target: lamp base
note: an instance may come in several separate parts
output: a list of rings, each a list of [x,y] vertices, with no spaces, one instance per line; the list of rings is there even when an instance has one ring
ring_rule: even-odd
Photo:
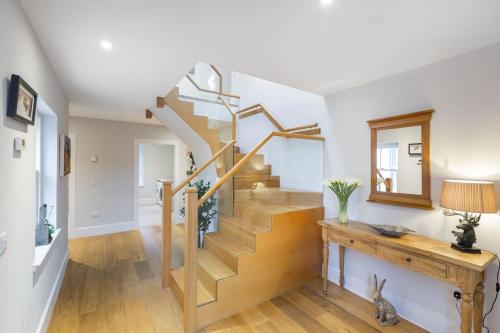
[[[451,246],[452,248],[457,250],[461,252],[467,253],[478,254],[482,254],[481,249],[480,249],[473,247],[464,247],[456,243],[452,243]]]

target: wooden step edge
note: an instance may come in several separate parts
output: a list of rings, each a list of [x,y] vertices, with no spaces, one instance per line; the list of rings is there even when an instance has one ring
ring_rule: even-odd
[[[238,271],[238,259],[240,256],[250,254],[255,252],[255,249],[243,244],[247,248],[243,251],[236,253],[230,250],[227,243],[221,243],[217,236],[214,237],[207,234],[205,238],[205,243],[204,248],[213,254],[217,258],[225,264],[230,268],[237,273]]]
[[[263,174],[238,174],[234,176],[235,181],[236,180],[240,180],[242,181],[249,180],[280,180],[280,176]]]
[[[183,306],[184,284],[184,267],[180,267],[171,271],[170,273],[174,294],[182,308]],[[197,289],[197,307],[199,307],[216,301],[216,297],[204,286],[202,282],[198,278]]]
[[[244,217],[232,217],[228,218],[224,218],[224,223],[229,224],[233,227],[236,228],[241,228],[242,232],[250,234],[254,237],[256,242],[256,240],[258,235],[260,234],[267,233],[271,231],[271,229],[260,227],[252,223]]]
[[[240,242],[251,248],[255,250],[256,246],[256,232],[254,232],[250,229],[242,225],[244,223],[234,221],[234,217],[233,220],[226,218],[219,220],[219,232],[224,235],[226,235],[235,241]]]
[[[198,265],[199,269],[209,276],[216,282],[236,275],[236,271],[233,270],[218,258],[210,252],[203,249],[199,249],[198,254]]]

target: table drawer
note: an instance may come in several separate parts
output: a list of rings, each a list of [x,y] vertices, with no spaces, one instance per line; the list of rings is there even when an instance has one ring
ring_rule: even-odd
[[[334,231],[329,231],[329,240],[340,245],[360,251],[370,255],[375,255],[377,251],[376,244],[363,240],[359,238],[346,235],[337,233]]]
[[[436,261],[431,260],[415,255],[393,249],[383,246],[379,245],[377,251],[380,258],[387,260],[396,264],[404,268],[422,273],[428,275],[441,279],[447,279],[447,268],[446,264]]]

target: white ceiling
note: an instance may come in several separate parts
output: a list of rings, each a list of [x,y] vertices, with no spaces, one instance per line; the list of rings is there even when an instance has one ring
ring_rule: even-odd
[[[249,74],[320,94],[326,94],[417,67],[475,49],[500,42],[500,0],[336,0],[333,5],[326,7],[318,0],[216,0],[206,1],[178,0],[20,0],[72,104],[72,114],[114,119],[142,120],[144,108],[152,106],[156,96],[166,94],[197,61],[217,64],[221,67]],[[107,53],[99,46],[103,38],[113,42],[113,49]]]

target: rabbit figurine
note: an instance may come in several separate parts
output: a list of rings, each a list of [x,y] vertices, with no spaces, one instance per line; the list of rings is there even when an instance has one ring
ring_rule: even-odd
[[[380,326],[391,326],[397,324],[399,321],[399,317],[394,306],[388,301],[382,297],[382,290],[387,279],[384,279],[381,283],[379,287],[376,274],[375,277],[375,287],[372,294],[373,300],[376,307],[376,311],[374,312],[374,316],[379,322]]]

